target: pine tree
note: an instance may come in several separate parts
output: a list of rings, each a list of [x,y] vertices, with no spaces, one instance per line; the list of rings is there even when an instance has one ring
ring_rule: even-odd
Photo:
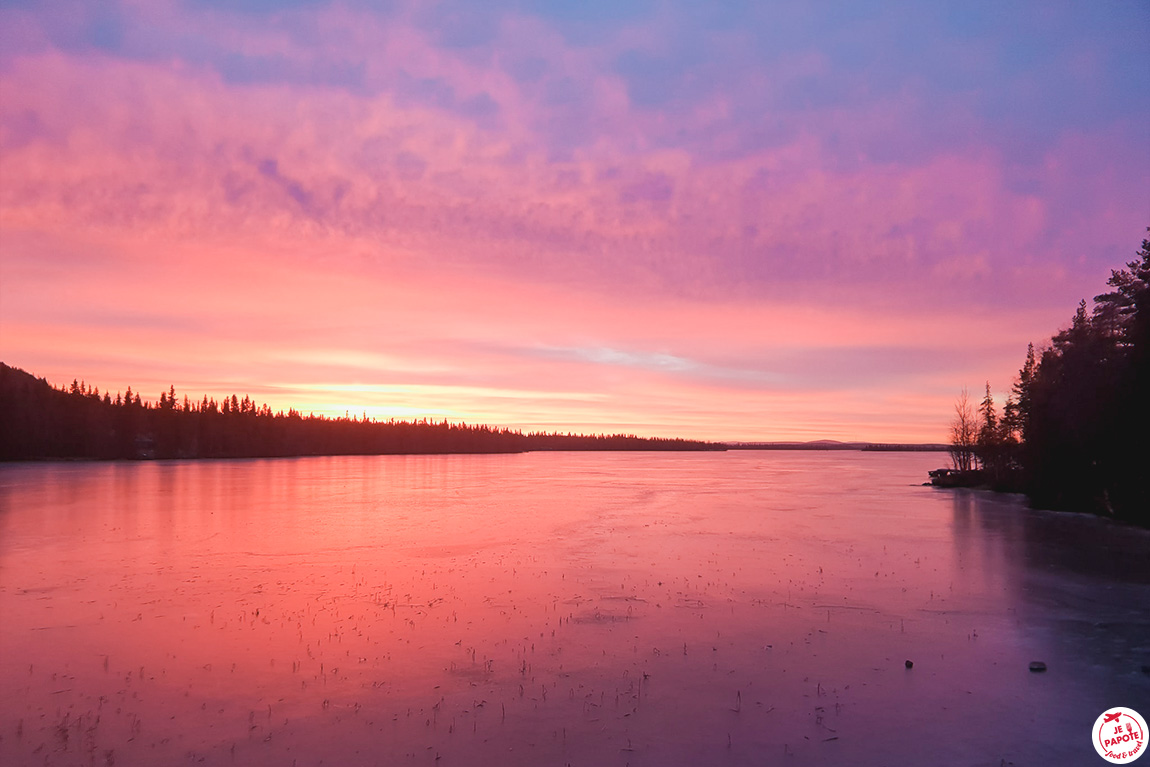
[[[998,429],[998,420],[989,382],[987,382],[985,388],[985,395],[979,409],[981,418],[979,434],[979,445],[985,447],[990,447],[997,441]]]

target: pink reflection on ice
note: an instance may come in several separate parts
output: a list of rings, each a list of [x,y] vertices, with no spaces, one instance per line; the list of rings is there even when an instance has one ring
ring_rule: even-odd
[[[1147,682],[1130,672],[1136,651],[1127,599],[1146,601],[1145,532],[1122,533],[1095,520],[1038,515],[987,495],[945,493],[917,485],[939,455],[771,453],[713,455],[551,454],[455,457],[354,457],[267,461],[11,466],[0,469],[0,607],[4,616],[0,755],[6,764],[130,763],[309,764],[740,764],[794,756],[799,764],[968,763],[1040,753],[1046,763],[1071,763],[1089,740],[1075,737],[1118,692],[1146,695]],[[1072,553],[1084,539],[1111,546],[1110,565]],[[998,726],[1020,707],[1037,713],[1006,730]],[[1027,663],[1040,657],[1051,666],[1046,675],[1029,674]]]

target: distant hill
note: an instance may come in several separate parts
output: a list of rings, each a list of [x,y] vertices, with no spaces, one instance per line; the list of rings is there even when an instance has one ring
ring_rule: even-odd
[[[377,421],[373,419],[341,418],[333,419],[289,410],[286,414],[234,395],[218,402],[205,396],[198,402],[178,397],[173,386],[155,402],[146,401],[130,390],[115,397],[77,381],[60,389],[22,370],[0,363],[0,460],[75,459],[222,458],[360,454],[506,453],[549,450],[589,451],[593,450],[670,451],[726,450],[725,445],[691,440],[646,438],[626,434],[594,435],[527,433],[503,428],[427,421]]]
[[[944,452],[949,449],[949,445],[933,443],[883,443],[861,442],[843,442],[835,440],[818,440],[803,442],[730,442],[724,443],[730,450],[808,450],[831,451],[843,450],[897,452]]]

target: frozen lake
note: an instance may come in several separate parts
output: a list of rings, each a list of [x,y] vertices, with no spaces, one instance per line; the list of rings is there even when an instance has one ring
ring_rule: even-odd
[[[710,453],[561,453],[490,456],[349,457],[237,461],[0,465],[0,763],[7,765],[203,764],[244,765],[1072,765],[1102,763],[1090,744],[1090,728],[1103,709],[1123,705],[1150,713],[1150,534],[1088,517],[1029,511],[1011,497],[921,487],[927,470],[945,464],[941,453],[775,452]],[[1048,664],[1044,674],[1028,670],[1031,660]]]

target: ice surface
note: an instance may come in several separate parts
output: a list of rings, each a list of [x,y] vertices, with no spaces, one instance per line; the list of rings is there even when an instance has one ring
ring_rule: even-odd
[[[931,454],[772,452],[701,454],[546,453],[502,456],[350,457],[281,460],[7,465],[0,470],[0,764],[426,765],[884,765],[1092,764],[1090,727],[1103,709],[1123,704],[1150,714],[1150,534],[1089,517],[1029,511],[1015,498],[919,485],[941,456]],[[1030,661],[1046,662],[1046,673],[1030,672]]]

